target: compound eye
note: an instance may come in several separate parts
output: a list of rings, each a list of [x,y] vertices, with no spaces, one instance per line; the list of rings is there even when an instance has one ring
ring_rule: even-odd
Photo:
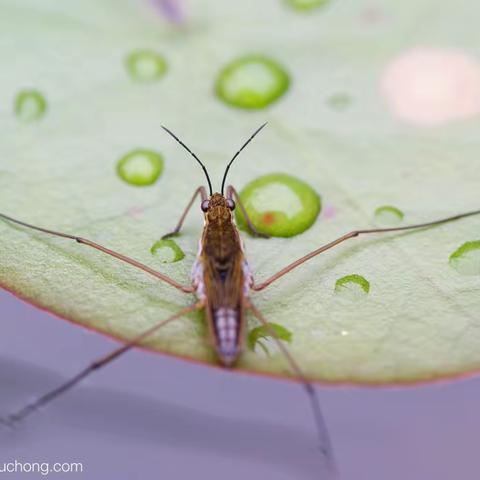
[[[227,206],[230,210],[234,210],[236,205],[235,204],[234,200],[232,199],[227,199],[226,202]]]
[[[208,200],[204,200],[201,204],[201,209],[203,212],[207,212],[209,207],[209,200],[207,199]]]

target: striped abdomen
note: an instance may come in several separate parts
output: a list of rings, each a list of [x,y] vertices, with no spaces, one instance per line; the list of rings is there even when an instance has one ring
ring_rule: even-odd
[[[229,366],[234,363],[240,352],[240,348],[242,329],[242,321],[240,308],[236,309],[227,307],[221,307],[212,310],[211,314],[217,353],[223,364]]]

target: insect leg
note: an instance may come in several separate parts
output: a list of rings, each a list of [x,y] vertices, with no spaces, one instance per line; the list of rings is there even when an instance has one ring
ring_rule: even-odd
[[[79,243],[86,245],[118,259],[150,274],[176,288],[187,293],[192,293],[195,289],[190,286],[184,286],[180,284],[173,279],[135,260],[100,245],[90,240],[77,236],[55,231],[32,225],[22,221],[13,218],[4,214],[0,213],[0,218],[19,225],[38,231],[59,237],[74,240]]]
[[[200,301],[195,304],[184,308],[175,314],[155,325],[132,340],[119,347],[107,354],[96,360],[66,382],[48,392],[4,419],[0,419],[0,423],[9,426],[13,426],[31,414],[39,408],[49,403],[71,389],[81,381],[92,373],[107,365],[120,356],[139,344],[143,340],[158,330],[165,325],[175,320],[192,311],[202,308],[204,306]]]
[[[401,227],[381,228],[357,230],[351,231],[311,252],[288,265],[269,278],[265,281],[257,285],[253,284],[251,288],[256,291],[263,290],[275,281],[312,258],[332,248],[349,239],[365,234],[396,232],[405,231],[424,228],[443,224],[471,216],[480,214],[480,210],[468,212],[456,215],[434,221]]]
[[[200,194],[202,202],[208,198],[206,190],[203,186],[199,186],[195,191],[192,197],[180,218],[180,219],[176,227],[170,232],[162,236],[162,239],[164,239],[177,235],[180,231],[184,221],[197,196]]]
[[[293,373],[300,379],[305,390],[310,400],[311,406],[315,421],[319,438],[321,451],[327,463],[327,466],[332,474],[332,478],[337,478],[338,475],[333,450],[329,436],[328,430],[323,416],[318,397],[313,386],[305,376],[297,363],[287,348],[278,337],[275,331],[263,315],[253,304],[250,300],[247,300],[247,308],[250,308],[255,316],[266,329],[277,344],[280,350],[285,357]]]
[[[235,188],[231,184],[227,188],[227,193],[226,195],[227,199],[232,199],[232,195],[234,198],[236,203],[239,207],[241,211],[249,229],[253,236],[264,238],[270,238],[269,234],[260,233],[253,224],[242,202],[238,193]]]

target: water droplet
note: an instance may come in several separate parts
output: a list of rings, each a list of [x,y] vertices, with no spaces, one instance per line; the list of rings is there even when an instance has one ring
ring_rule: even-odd
[[[353,300],[359,299],[364,297],[368,294],[370,289],[370,285],[369,281],[362,276],[357,274],[350,274],[338,279],[335,284],[335,292],[343,297],[348,299]]]
[[[281,325],[273,322],[269,322],[270,329],[263,325],[254,328],[249,332],[247,342],[250,350],[255,351],[257,345],[260,347],[266,355],[269,355],[269,352],[265,344],[262,340],[266,340],[272,338],[271,328],[279,339],[289,343],[291,343],[292,339],[292,332],[287,329]]]
[[[466,275],[480,275],[480,240],[475,241],[470,241],[466,242],[450,255],[449,260],[450,265],[460,273]]]
[[[21,90],[16,96],[14,104],[14,110],[18,119],[24,122],[31,122],[40,119],[45,114],[47,106],[46,100],[42,93],[36,90]]]
[[[318,8],[326,6],[332,0],[286,0],[286,3],[296,10],[301,11],[309,11]]]
[[[163,170],[163,159],[162,155],[150,150],[140,149],[136,149],[123,156],[117,163],[117,173],[124,181],[132,185],[141,186],[145,186],[153,184],[159,177]]]
[[[173,263],[181,260],[186,256],[182,250],[174,240],[170,239],[162,239],[153,244],[150,250],[153,255],[163,263]]]
[[[223,69],[218,76],[215,88],[218,97],[228,104],[237,107],[247,109],[260,109],[269,105],[275,101],[285,93],[289,87],[290,81],[289,75],[281,65],[275,61],[262,55],[249,55],[234,60]]]
[[[404,217],[403,212],[399,209],[393,206],[388,205],[378,207],[375,211],[375,219],[377,223],[387,225],[396,225],[402,222]]]
[[[290,237],[302,233],[314,223],[321,209],[321,201],[319,196],[308,184],[297,178],[289,175],[276,173],[260,177],[247,184],[240,193],[241,200],[252,222],[258,231],[276,237]],[[235,209],[237,223],[242,230],[249,231],[240,208]]]
[[[327,98],[326,102],[328,106],[337,111],[342,111],[349,107],[351,103],[352,99],[348,94],[344,93],[339,93],[331,96]]]
[[[137,50],[130,53],[126,60],[126,67],[129,74],[134,81],[145,82],[152,82],[161,79],[167,71],[167,62],[163,56],[151,50]]]

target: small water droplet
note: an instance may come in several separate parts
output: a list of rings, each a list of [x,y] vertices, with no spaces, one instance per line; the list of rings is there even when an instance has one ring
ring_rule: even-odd
[[[301,11],[309,11],[317,8],[324,7],[329,4],[331,0],[286,0],[287,4],[296,10]]]
[[[396,225],[402,222],[404,218],[404,214],[401,210],[396,207],[388,205],[378,207],[375,211],[375,219],[377,223],[385,225]]]
[[[351,274],[340,278],[336,280],[335,287],[335,293],[351,300],[359,299],[364,297],[368,294],[370,289],[370,285],[369,281],[362,276],[357,274]]]
[[[321,202],[320,197],[308,184],[297,178],[286,174],[275,173],[259,177],[245,186],[240,193],[241,200],[252,222],[258,231],[276,237],[290,237],[302,233],[314,223],[321,209]],[[238,225],[242,230],[249,231],[240,208],[236,208],[235,212]]]
[[[152,82],[161,79],[167,71],[167,62],[163,56],[151,50],[137,50],[132,52],[127,56],[126,63],[127,71],[133,80],[141,82]]]
[[[145,186],[153,184],[159,177],[163,170],[163,164],[164,164],[162,155],[154,151],[143,149],[136,149],[123,156],[117,163],[116,169],[118,175],[126,182],[132,185],[139,186]]]
[[[331,96],[327,98],[326,102],[328,106],[337,111],[342,111],[349,107],[352,101],[351,97],[345,93],[339,93]]]
[[[264,108],[272,103],[282,96],[288,89],[290,82],[289,76],[285,69],[278,63],[272,59],[261,55],[249,55],[234,60],[221,70],[217,78],[215,89],[217,96],[226,103],[233,106],[246,109],[259,109]]]
[[[23,122],[31,122],[39,119],[44,116],[47,108],[47,103],[43,94],[37,90],[21,90],[16,96],[14,104],[14,110],[18,119]]]
[[[291,343],[293,336],[292,332],[281,325],[273,322],[269,322],[269,329],[263,325],[254,328],[248,333],[247,343],[250,350],[258,352],[257,345],[266,356],[270,356],[269,347],[277,347],[276,343],[271,332],[272,329],[277,338],[285,342]]]
[[[468,275],[480,275],[480,240],[466,242],[450,255],[449,260],[450,265],[461,274]]]
[[[153,244],[150,250],[152,254],[159,260],[163,263],[173,263],[181,260],[186,256],[182,250],[174,240],[170,239],[163,239],[158,241]]]

